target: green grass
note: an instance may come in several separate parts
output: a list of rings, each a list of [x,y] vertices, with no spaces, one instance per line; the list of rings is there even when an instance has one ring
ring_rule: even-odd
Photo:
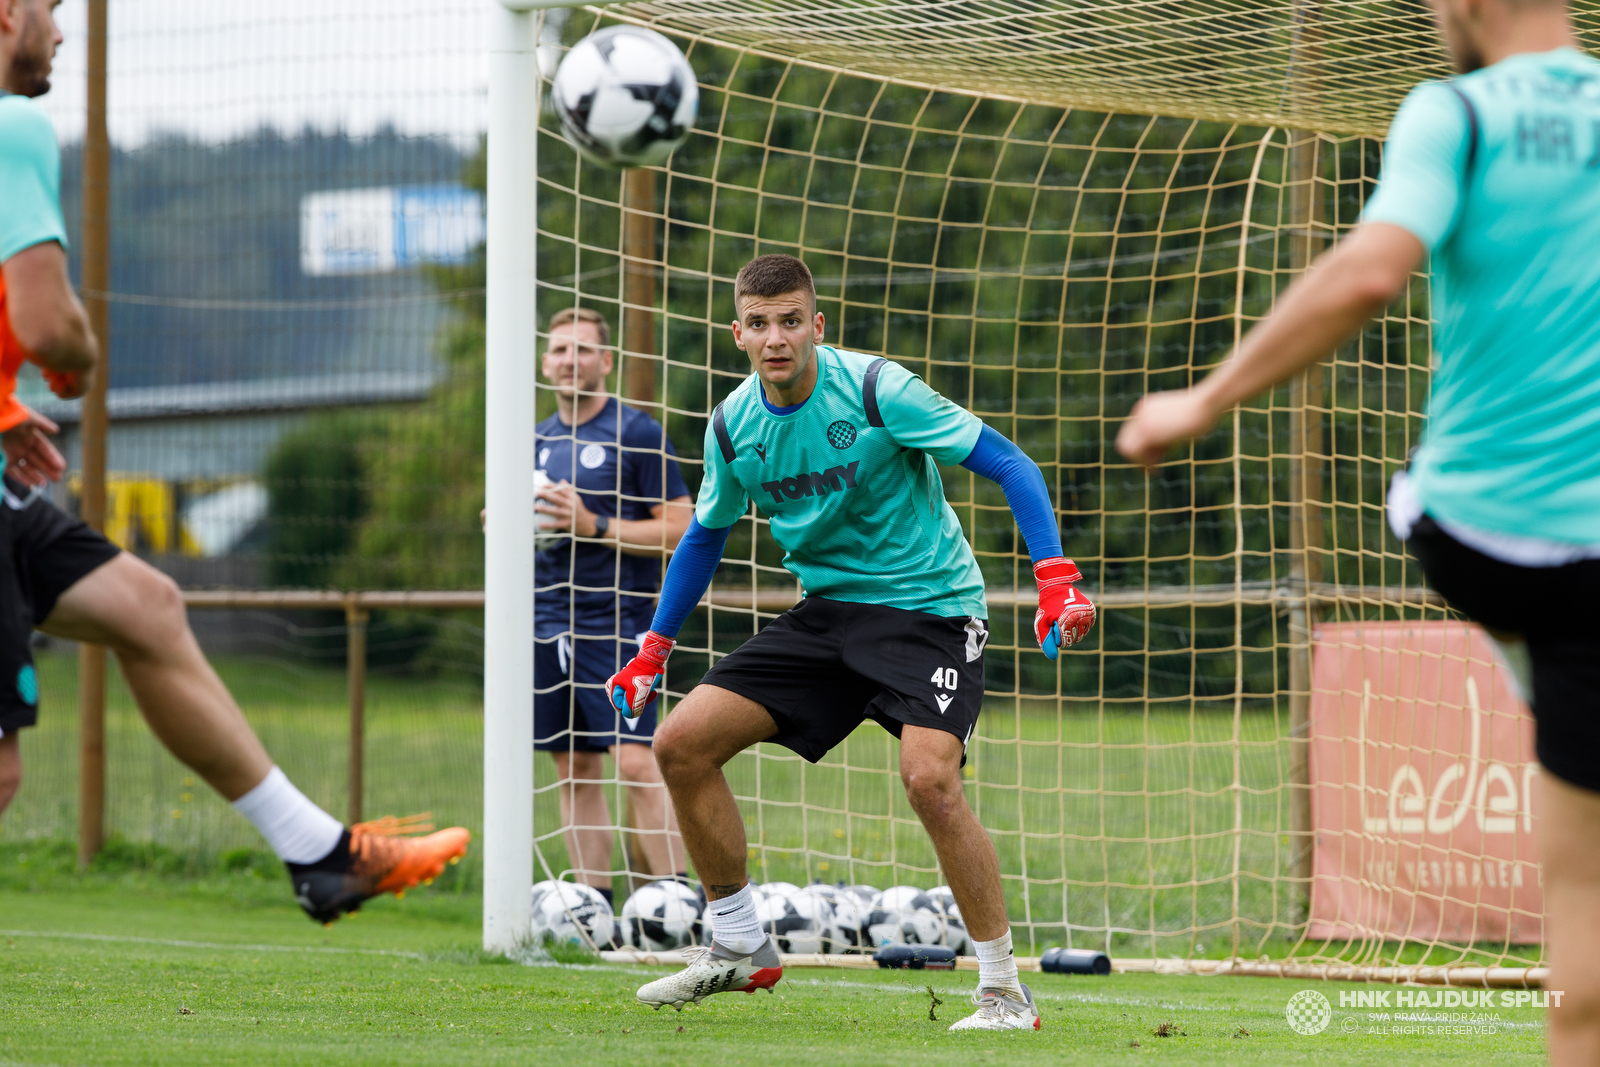
[[[1055,943],[1107,948],[1121,956],[1281,956],[1291,950],[1299,906],[1285,879],[1292,869],[1286,716],[1271,704],[1210,711],[1203,705],[1134,707],[991,697],[969,749],[968,796],[997,846],[1019,948],[1032,955]],[[869,722],[817,766],[768,744],[736,757],[727,770],[747,822],[752,879],[932,885],[945,880],[897,779],[897,743]],[[369,816],[432,810],[437,822],[481,830],[482,696],[471,679],[458,675],[385,675],[369,680],[365,812]],[[193,875],[259,862],[260,841],[248,824],[172,759],[150,735],[113,671],[107,710],[108,830],[118,837],[122,864]],[[345,814],[348,724],[344,674],[307,661],[287,646],[214,662],[277,761],[310,797],[337,815]],[[39,657],[44,698],[39,728],[22,733],[25,785],[0,823],[0,886],[20,849],[73,839],[76,831],[77,739],[74,656],[53,653]],[[569,866],[560,832],[551,760],[535,759],[535,829],[543,861],[558,875]],[[1384,949],[1384,960],[1491,963],[1536,950],[1490,945],[1465,957],[1449,949],[1401,945]],[[481,886],[477,849],[452,874],[448,887],[471,893]],[[620,789],[611,790],[613,818],[624,808]],[[1369,952],[1364,946],[1328,946],[1328,953]],[[612,867],[623,868],[620,834]]]
[[[412,893],[403,901],[381,900],[327,930],[307,922],[287,899],[286,885],[225,876],[174,884],[109,873],[42,891],[0,890],[0,1064],[416,1064],[583,1063],[588,1067],[640,1064],[1065,1064],[1120,1061],[1360,1064],[1479,1062],[1543,1063],[1541,1011],[1497,1008],[1502,1028],[1491,1036],[1343,1033],[1341,1021],[1366,1014],[1336,1008],[1341,984],[1317,985],[1336,1004],[1333,1027],[1309,1038],[1291,1032],[1282,1013],[1288,997],[1307,983],[1260,979],[1034,975],[1029,979],[1046,1019],[1041,1033],[950,1035],[945,1026],[966,1012],[971,974],[790,969],[775,996],[721,995],[681,1014],[639,1007],[631,991],[660,970],[613,966],[522,966],[484,955],[477,947],[477,915],[458,906],[459,894]],[[944,1002],[929,1022],[929,984]]]

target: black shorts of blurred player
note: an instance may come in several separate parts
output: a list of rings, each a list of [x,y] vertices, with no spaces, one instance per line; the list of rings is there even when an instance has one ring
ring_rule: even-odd
[[[98,533],[20,483],[6,477],[0,504],[0,740],[14,736],[18,730],[37,724],[39,685],[31,648],[32,632],[49,618],[62,594],[91,572],[120,555],[120,549]],[[10,788],[0,779],[0,811],[15,790],[20,765],[10,776]]]
[[[608,894],[611,890],[612,821],[607,807],[603,756],[610,752],[615,762],[617,775],[627,787],[636,829],[625,843],[624,854],[635,844],[645,865],[641,872],[666,877],[685,869],[686,859],[656,767],[652,747],[659,701],[634,720],[621,716],[605,697],[604,682],[639,651],[636,639],[565,633],[536,641],[534,663],[535,750],[551,753],[559,781],[566,783],[558,790],[569,858],[581,880]]]
[[[1527,695],[1536,723],[1536,753],[1546,771],[1571,784],[1600,794],[1600,617],[1592,606],[1600,601],[1600,558],[1547,567],[1520,566],[1491,557],[1454,539],[1426,514],[1415,524],[1405,545],[1422,566],[1430,585],[1458,610],[1500,638],[1521,636],[1526,645],[1532,692]]]
[[[807,597],[713,666],[702,681],[762,704],[779,729],[769,739],[815,763],[869,718],[898,738],[906,724],[950,733],[961,740],[963,754],[981,709],[984,689],[983,651],[988,635],[986,622],[966,617],[945,617],[879,605]]]

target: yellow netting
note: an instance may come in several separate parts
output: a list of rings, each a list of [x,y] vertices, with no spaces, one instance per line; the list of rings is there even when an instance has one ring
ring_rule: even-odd
[[[629,179],[581,165],[552,127],[541,143],[541,315],[578,302],[627,321],[618,388],[664,421],[695,486],[707,413],[750,369],[727,335],[733,273],[752,255],[779,250],[804,257],[817,277],[829,341],[895,358],[1021,444],[1045,471],[1066,541],[1105,611],[1091,643],[1051,666],[1028,634],[1034,600],[1027,555],[999,489],[956,469],[944,481],[987,576],[991,625],[985,710],[971,747],[969,796],[998,848],[1018,943],[1106,946],[1117,955],[1169,958],[1297,954],[1303,961],[1503,963],[1537,955],[1529,852],[1513,833],[1508,867],[1475,828],[1474,802],[1495,761],[1493,817],[1515,822],[1528,758],[1503,727],[1516,719],[1481,645],[1421,643],[1383,629],[1328,628],[1335,622],[1449,625],[1381,517],[1384,486],[1420,433],[1430,347],[1426,279],[1323,371],[1254,401],[1148,480],[1110,447],[1120,420],[1146,389],[1182,386],[1225,355],[1315,252],[1355,222],[1381,168],[1381,146],[1373,137],[1297,134],[1278,127],[1126,113],[1156,96],[1051,96],[1042,79],[1026,83],[1031,102],[945,91],[956,84],[1024,94],[1017,63],[939,37],[927,24],[978,6],[920,8],[918,31],[892,32],[905,13],[883,11],[872,48],[855,39],[853,63],[904,63],[883,41],[921,39],[939,69],[893,69],[943,88],[852,75],[763,53],[819,54],[851,10],[722,19],[716,5],[672,6],[669,11],[702,84],[701,123],[668,167]],[[753,879],[931,885],[943,880],[925,834],[901,795],[894,744],[870,724],[816,766],[769,745],[736,758],[728,772],[746,818]],[[668,682],[677,696],[797,593],[757,515],[737,524],[713,591],[714,608],[685,627]],[[537,812],[542,855],[561,869],[552,772],[540,761]],[[1215,114],[1211,88],[1190,77],[1187,98],[1161,97],[1169,109]],[[596,13],[577,13],[560,28],[569,43],[596,26]],[[971,54],[986,54],[996,73],[962,75]],[[1473,778],[1441,779],[1454,761],[1471,761]],[[1236,81],[1267,101],[1265,86],[1241,68]],[[1431,709],[1432,734],[1398,708]],[[1476,671],[1478,707],[1457,684]],[[1337,829],[1330,812],[1366,802]],[[1308,909],[1313,874],[1326,909]],[[1393,101],[1412,75],[1395,66]],[[1118,111],[1059,106],[1068,97]]]
[[[881,3],[847,0],[821,5],[764,0],[662,0],[624,4],[608,11],[689,36],[829,67],[935,88],[1012,97],[1041,103],[1116,111],[1152,113],[1380,136],[1405,93],[1420,79],[1449,76],[1448,66],[1424,2],[1353,0],[948,0],[926,3]],[[1573,5],[1585,40],[1600,36],[1600,4],[1582,0]]]

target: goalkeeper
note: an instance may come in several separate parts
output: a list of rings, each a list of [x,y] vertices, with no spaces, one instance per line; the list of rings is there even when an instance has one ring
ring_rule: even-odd
[[[755,370],[714,412],[705,440],[705,473],[693,522],[669,565],[653,621],[637,656],[607,684],[614,705],[637,716],[655,699],[678,628],[709,586],[731,527],[756,501],[806,594],[800,603],[713,667],[658,731],[654,750],[705,892],[715,940],[681,972],[640,988],[641,1003],[681,1007],[714,992],[771,989],[782,975],[779,955],[759,926],[746,875],[747,844],[743,823],[721,767],[757,741],[777,742],[815,763],[869,717],[900,739],[900,771],[909,802],[927,829],[973,939],[980,964],[977,1012],[951,1029],[1038,1029],[1040,1016],[1016,969],[995,848],[965,801],[960,772],[983,699],[986,603],[982,574],[943,492],[937,463],[957,464],[1000,483],[1027,542],[1041,593],[1035,634],[1047,657],[1083,639],[1096,609],[1074,585],[1082,576],[1063,554],[1053,511],[1039,468],[1013,444],[896,364],[822,344],[824,323],[808,268],[790,255],[762,255],[736,275],[734,338]]]
[[[1433,0],[1436,20],[1460,78],[1416,87],[1391,125],[1380,182],[1355,233],[1320,258],[1220,368],[1191,390],[1146,396],[1118,435],[1118,447],[1134,461],[1153,467],[1170,446],[1206,433],[1223,411],[1320,360],[1407,290],[1411,273],[1431,257],[1437,347],[1425,435],[1407,471],[1397,475],[1388,499],[1390,522],[1446,601],[1489,629],[1534,712],[1540,775],[1538,834],[1551,969],[1545,987],[1567,991],[1560,1008],[1549,1013],[1550,1059],[1558,1065],[1600,1063],[1600,751],[1600,520],[1600,208],[1600,63],[1580,53],[1564,0]]]

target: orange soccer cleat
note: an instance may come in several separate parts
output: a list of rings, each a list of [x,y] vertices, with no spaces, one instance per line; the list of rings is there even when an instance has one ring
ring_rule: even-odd
[[[387,817],[350,826],[330,854],[313,864],[288,864],[296,899],[311,918],[326,925],[375,896],[391,892],[398,897],[414,885],[427,884],[466,853],[471,834],[464,828],[454,827],[434,832],[426,814],[401,818]]]

